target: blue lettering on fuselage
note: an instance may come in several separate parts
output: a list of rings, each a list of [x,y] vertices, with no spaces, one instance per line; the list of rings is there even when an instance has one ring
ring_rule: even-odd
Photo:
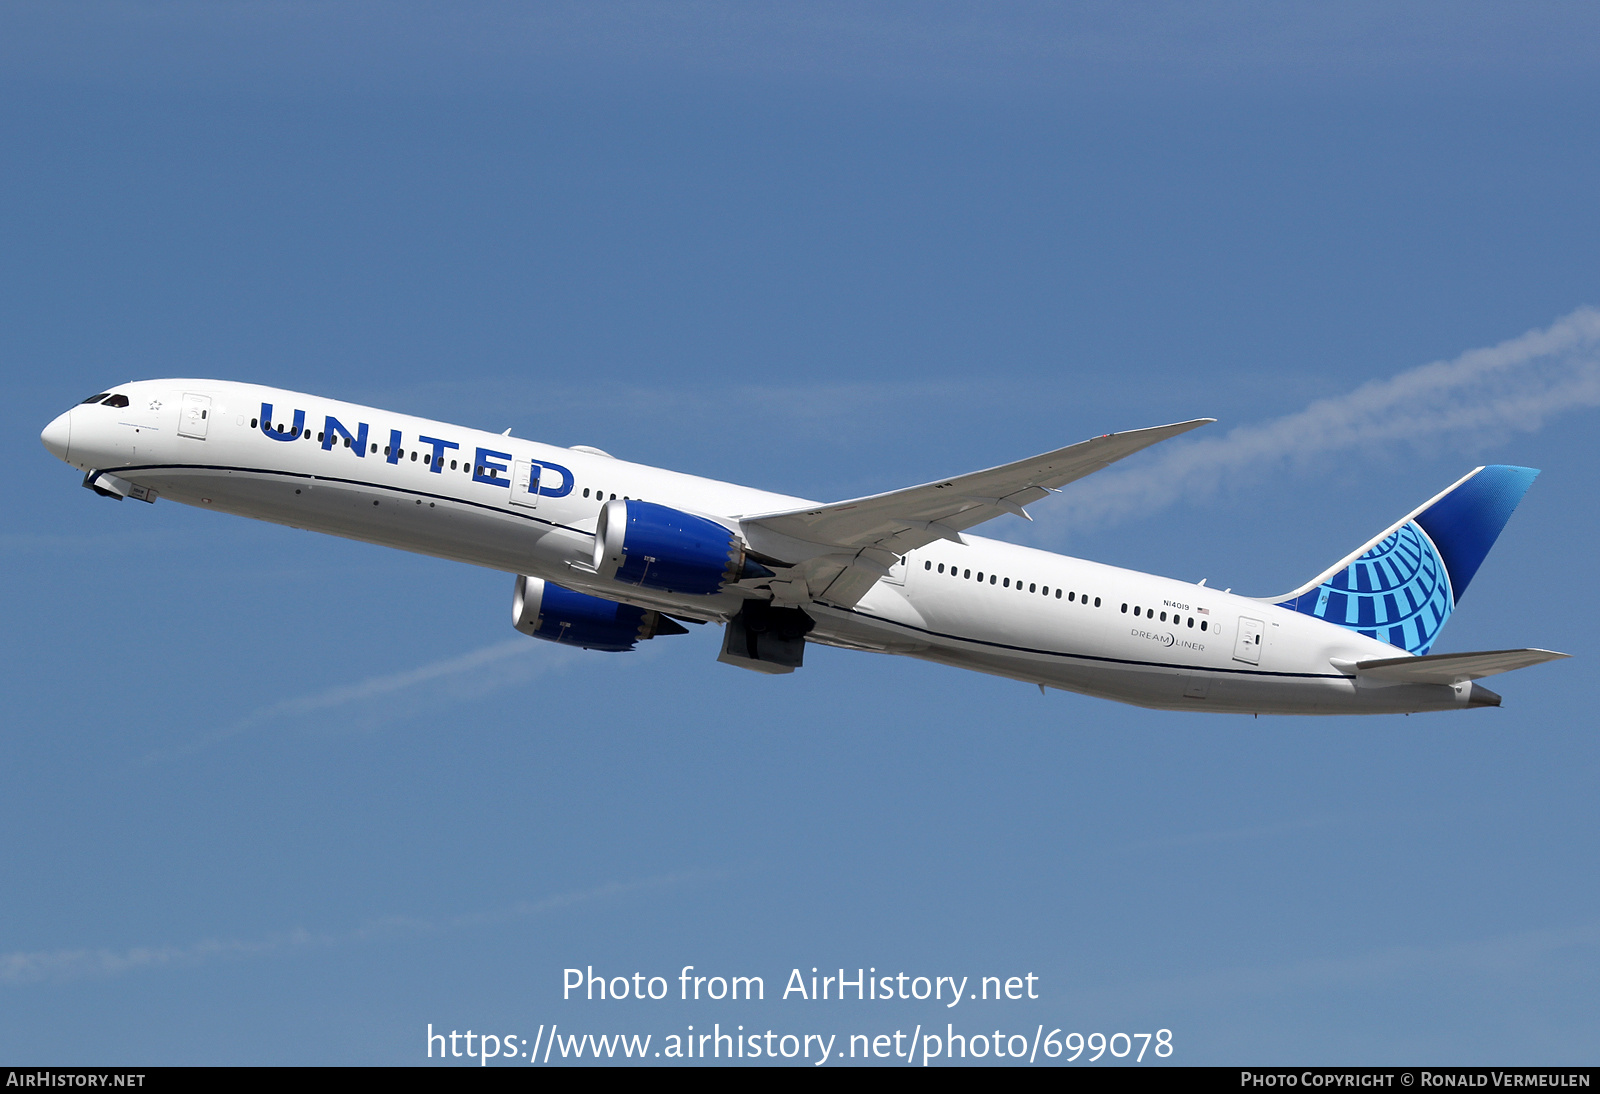
[[[344,438],[347,446],[351,448],[358,457],[364,457],[366,453],[369,425],[363,422],[358,424],[357,434],[353,435],[334,417],[328,414],[325,418],[325,428],[321,447],[326,451],[332,449],[336,442],[336,434]]]
[[[443,455],[444,449],[460,449],[457,443],[426,436],[419,436],[419,442],[431,445],[433,449],[428,468],[435,473],[442,473],[443,465]]]
[[[571,471],[565,467],[548,461],[531,461],[536,465],[550,471],[558,472],[561,476],[561,483],[557,486],[548,485],[550,476],[540,474],[539,479],[539,488],[538,493],[542,496],[556,498],[565,497],[572,492],[574,479]]]
[[[477,447],[473,473],[473,481],[489,484],[509,487],[510,483],[509,473],[506,464],[496,462],[491,457],[508,461],[513,459],[513,454]],[[497,477],[503,473],[505,477]]]
[[[472,471],[473,481],[504,487],[510,486],[509,462],[515,458],[511,453],[478,447]],[[320,447],[325,451],[333,449],[341,437],[358,457],[366,456],[370,427],[367,422],[358,422],[354,433],[333,415],[325,415],[325,423]],[[544,474],[537,475],[537,493],[542,496],[556,498],[570,496],[574,486],[574,476],[568,467],[548,461],[530,460],[537,467],[559,474],[559,481],[552,483],[555,476]],[[259,426],[264,435],[275,440],[291,441],[305,434],[306,410],[294,410],[292,426],[287,430],[276,429],[271,419],[274,411],[272,403],[262,402]],[[460,450],[459,443],[419,434],[418,443],[431,447],[431,455],[427,462],[429,471],[442,474],[445,450]],[[390,429],[385,462],[396,464],[402,460],[402,430]]]
[[[304,430],[305,410],[296,409],[293,413],[293,423],[289,431],[281,431],[275,428],[272,422],[273,404],[264,401],[261,405],[260,428],[264,435],[274,440],[289,441],[297,439]]]
[[[507,463],[497,461],[511,461],[515,457],[510,453],[478,447],[473,468],[473,481],[493,485],[510,487],[510,476]],[[558,486],[548,486],[549,476],[541,474],[539,479],[538,495],[555,498],[568,496],[573,488],[573,474],[566,467],[548,461],[530,460],[536,466],[560,473],[561,481]]]

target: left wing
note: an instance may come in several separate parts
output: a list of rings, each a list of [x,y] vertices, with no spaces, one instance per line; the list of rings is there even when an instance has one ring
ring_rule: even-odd
[[[959,532],[1006,513],[1027,517],[1024,506],[1045,497],[1054,490],[1158,442],[1215,421],[1202,419],[1107,435],[1013,463],[949,479],[815,508],[742,517],[741,525],[752,548],[777,560],[791,562],[800,572],[789,579],[803,582],[805,588],[772,586],[778,599],[802,604],[815,596],[843,606],[852,606],[905,553],[942,538],[962,543]]]

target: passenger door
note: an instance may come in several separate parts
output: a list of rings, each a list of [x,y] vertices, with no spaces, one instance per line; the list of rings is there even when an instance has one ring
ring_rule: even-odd
[[[1264,625],[1262,621],[1246,617],[1240,617],[1238,621],[1238,630],[1233,658],[1254,665],[1259,665]]]
[[[517,460],[513,466],[510,501],[514,505],[535,509],[538,505],[541,465],[529,460]]]
[[[206,439],[211,401],[209,396],[190,393],[184,393],[182,400],[178,430],[179,435],[196,439]]]

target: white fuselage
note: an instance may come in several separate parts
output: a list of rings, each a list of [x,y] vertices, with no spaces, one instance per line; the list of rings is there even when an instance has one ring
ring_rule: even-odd
[[[305,394],[228,381],[171,378],[116,387],[129,406],[76,406],[45,431],[46,444],[79,469],[108,472],[165,499],[543,579],[603,597],[706,621],[727,621],[750,594],[676,595],[600,578],[588,570],[600,505],[611,498],[641,499],[726,520],[816,504],[803,499]],[[851,609],[815,602],[804,607],[816,622],[810,641],[908,656],[1157,708],[1261,713],[1361,713],[1436,710],[1465,706],[1471,685],[1359,683],[1335,664],[1402,655],[1404,651],[1322,620],[1206,587],[969,535],[911,551]],[[514,505],[507,479],[518,460],[539,464],[542,489]],[[277,439],[262,430],[263,404],[271,405],[271,424],[294,439]]]

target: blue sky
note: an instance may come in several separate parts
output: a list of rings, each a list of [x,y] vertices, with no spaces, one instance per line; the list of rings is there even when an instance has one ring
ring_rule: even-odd
[[[949,1021],[1009,1030],[1174,1030],[1175,1063],[1594,1062],[1600,994],[1592,561],[1596,534],[1600,193],[1600,16],[1580,5],[967,5],[19,4],[0,12],[0,350],[11,483],[0,543],[7,610],[0,802],[0,1057],[50,1063],[408,1063],[422,1060],[424,1028],[665,1033],[717,1023],[847,1036]],[[1103,432],[1205,415],[1219,423],[987,530],[1041,546],[1265,596],[1292,588],[1479,462],[1543,469],[1440,641],[1439,651],[1540,645],[1575,656],[1500,680],[1504,709],[1414,718],[1263,720],[1150,712],[902,660],[812,648],[804,672],[770,680],[716,664],[712,633],[650,642],[634,655],[571,654],[510,631],[511,577],[166,504],[118,506],[88,493],[37,442],[43,424],[77,399],[122,380],[173,375],[250,378],[826,500],[997,464]],[[1039,977],[1039,997],[960,1016],[931,1004],[808,1004],[772,1000],[793,967]],[[673,976],[684,966],[767,978],[764,1005],[561,1002],[562,968]]]

